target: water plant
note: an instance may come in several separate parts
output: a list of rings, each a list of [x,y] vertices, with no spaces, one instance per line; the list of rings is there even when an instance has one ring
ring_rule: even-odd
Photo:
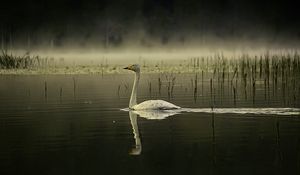
[[[42,67],[49,67],[50,65],[54,65],[54,58],[42,58],[39,56],[30,56],[29,52],[26,52],[24,55],[20,56],[14,55],[11,53],[9,54],[6,50],[2,50],[1,52],[0,59],[0,69],[24,69]]]

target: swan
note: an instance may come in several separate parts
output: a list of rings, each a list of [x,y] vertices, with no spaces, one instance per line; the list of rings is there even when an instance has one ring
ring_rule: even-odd
[[[140,76],[140,67],[138,64],[134,64],[123,68],[135,72],[135,77],[134,81],[131,95],[129,105],[129,109],[134,110],[165,110],[180,109],[180,107],[166,101],[162,100],[148,100],[141,103],[137,104],[137,93]]]

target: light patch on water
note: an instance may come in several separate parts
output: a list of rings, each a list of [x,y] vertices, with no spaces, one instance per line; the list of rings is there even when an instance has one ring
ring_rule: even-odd
[[[170,116],[182,113],[190,112],[191,113],[205,113],[226,114],[243,114],[264,115],[270,115],[291,116],[300,116],[300,108],[180,108],[182,109],[168,110],[143,110],[131,111],[133,112],[141,117],[148,119],[157,119],[159,120],[164,119]],[[120,110],[124,111],[130,111],[130,109],[128,108],[125,108]]]
[[[238,114],[245,114],[264,115],[300,115],[300,109],[298,108],[212,108],[183,108],[182,107],[181,112],[189,112],[208,113],[212,113],[223,114],[227,113]]]

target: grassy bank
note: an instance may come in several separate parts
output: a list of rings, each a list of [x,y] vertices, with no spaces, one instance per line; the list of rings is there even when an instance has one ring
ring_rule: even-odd
[[[298,75],[300,74],[300,54],[296,53],[278,54],[273,54],[249,55],[245,54],[233,57],[226,57],[221,54],[217,54],[213,56],[184,58],[173,62],[161,60],[159,61],[152,61],[148,59],[141,59],[137,62],[141,65],[143,74],[144,73],[205,73],[209,72],[215,75],[221,75],[223,78],[232,74],[230,78],[239,77],[245,79],[258,77],[272,77],[275,79],[280,76],[286,76],[291,74]],[[100,63],[88,64],[77,64],[74,62],[70,64],[65,63],[63,58],[56,59],[47,57],[43,58],[39,56],[31,56],[28,52],[22,56],[18,56],[2,51],[0,58],[0,74],[96,74],[127,73],[129,72],[122,69],[125,65],[110,64],[109,61],[99,64]]]

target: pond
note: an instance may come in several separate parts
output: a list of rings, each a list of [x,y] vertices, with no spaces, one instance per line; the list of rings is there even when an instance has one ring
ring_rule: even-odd
[[[232,81],[226,78],[221,80],[208,73],[195,75],[196,74],[142,74],[138,97],[139,102],[149,99],[162,99],[168,101],[184,108],[184,110],[167,113],[148,113],[140,114],[136,112],[127,110],[131,91],[133,78],[133,74],[84,75],[0,75],[0,140],[0,174],[73,174],[224,174],[300,174],[300,101],[299,89],[290,87],[280,82],[276,86],[271,83],[267,85],[263,79],[257,79],[255,89],[251,86],[244,86],[242,81]]]

